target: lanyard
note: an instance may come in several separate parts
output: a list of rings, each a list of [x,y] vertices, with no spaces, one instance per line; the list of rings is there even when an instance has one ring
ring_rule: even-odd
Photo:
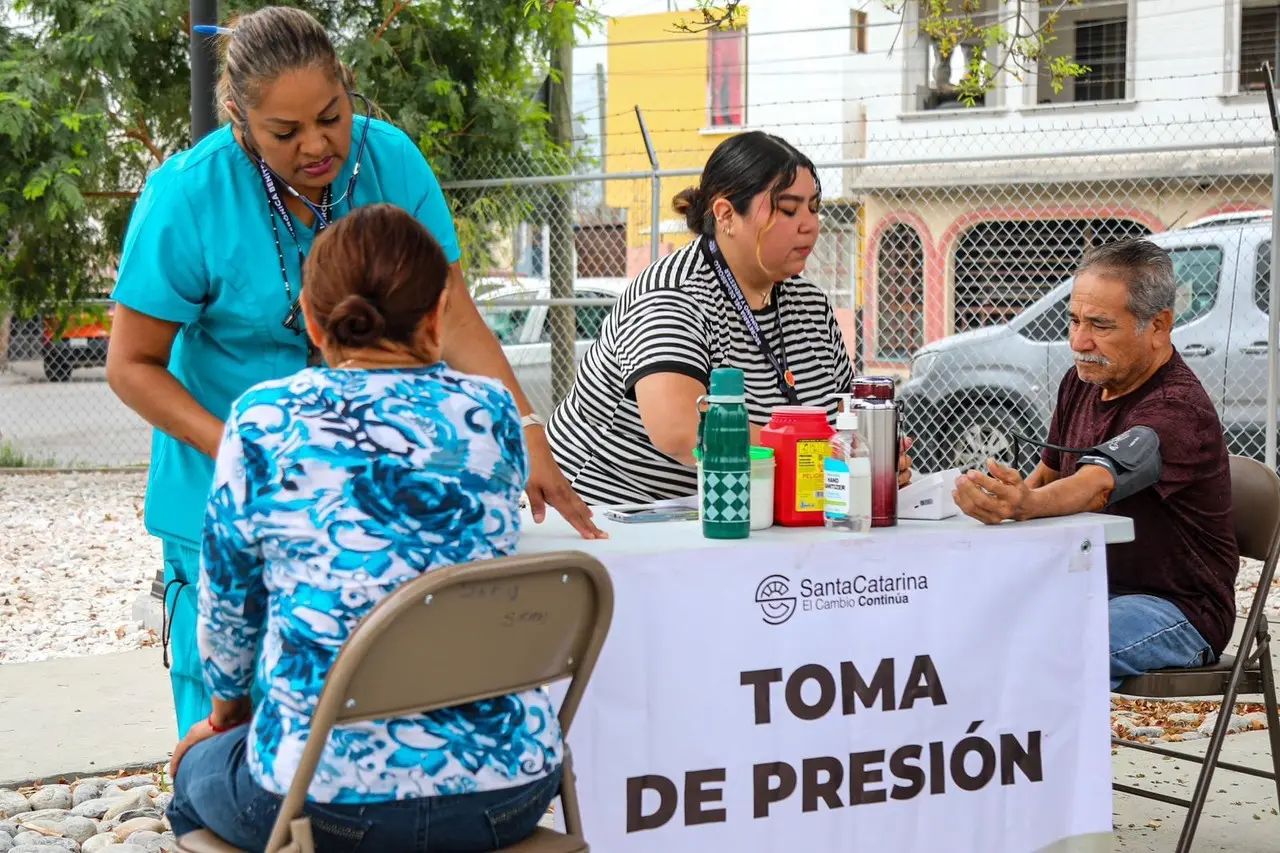
[[[283,283],[290,310],[284,325],[298,334],[305,335],[300,322],[300,303],[294,298],[276,220],[281,219],[294,242],[300,271],[304,264],[304,258],[292,218],[282,200],[272,173],[260,156],[257,163],[268,200],[270,221]],[[330,225],[330,219],[326,212],[331,210],[332,189],[327,185],[323,190],[319,208],[302,199],[316,218],[315,230],[320,233]],[[309,366],[316,366],[322,363],[319,352],[307,337],[307,362]]]
[[[289,213],[280,195],[274,178],[264,160],[259,157],[257,161],[265,191],[271,208],[284,223],[291,237],[300,250],[296,231]],[[302,199],[315,216],[317,233],[322,231],[330,225],[329,215],[325,212],[331,208],[332,187],[327,185],[323,190],[321,201],[318,207]],[[274,228],[275,222],[273,217],[272,223]],[[286,277],[286,288],[288,283]]]
[[[773,297],[773,312],[779,343],[777,355],[764,339],[762,332],[741,288],[729,267],[715,239],[706,237],[702,245],[703,253],[712,267],[720,284],[742,319],[755,345],[770,363],[776,373],[779,388],[790,405],[800,405],[795,378],[787,363],[780,311],[780,289],[775,285]]]

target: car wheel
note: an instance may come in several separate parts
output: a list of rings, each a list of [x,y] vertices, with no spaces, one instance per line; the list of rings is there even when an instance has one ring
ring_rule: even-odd
[[[957,413],[957,423],[951,434],[948,455],[951,467],[960,469],[985,468],[986,460],[993,459],[1007,465],[1013,463],[1015,434],[1029,435],[1028,428],[1021,418],[1007,407],[992,405],[980,405]],[[1035,467],[1036,449],[1022,442],[1018,449],[1017,466],[1025,476]]]
[[[71,378],[73,368],[63,356],[55,352],[45,355],[43,362],[44,374],[49,382],[65,382]]]

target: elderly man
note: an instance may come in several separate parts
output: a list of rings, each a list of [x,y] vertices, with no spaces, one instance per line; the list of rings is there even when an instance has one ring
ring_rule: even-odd
[[[956,481],[955,499],[962,512],[988,524],[1093,511],[1124,515],[1134,520],[1135,542],[1108,547],[1111,671],[1113,690],[1125,677],[1151,670],[1200,666],[1215,661],[1230,639],[1235,613],[1233,589],[1239,562],[1232,521],[1229,462],[1220,420],[1202,384],[1171,344],[1176,284],[1169,253],[1147,240],[1128,240],[1090,250],[1077,272],[1070,300],[1070,342],[1076,366],[1062,379],[1042,461],[1025,481],[1012,469],[990,461],[988,474],[972,470]]]

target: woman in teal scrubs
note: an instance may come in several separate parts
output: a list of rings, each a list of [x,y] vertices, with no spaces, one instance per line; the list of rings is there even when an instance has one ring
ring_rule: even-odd
[[[317,232],[356,206],[379,202],[395,204],[415,214],[442,246],[451,265],[448,328],[458,331],[444,342],[444,359],[457,370],[496,377],[514,392],[524,423],[532,470],[527,493],[537,521],[550,503],[588,539],[603,536],[553,461],[541,423],[520,390],[500,346],[479,315],[463,281],[455,229],[438,182],[416,145],[393,125],[369,118],[364,99],[347,91],[349,78],[323,28],[309,14],[292,8],[267,7],[245,16],[226,33],[218,100],[229,122],[193,147],[170,158],[148,178],[128,224],[113,297],[117,302],[107,367],[109,383],[119,398],[155,427],[145,513],[147,529],[163,541],[167,646],[180,737],[211,712],[195,642],[196,580],[199,575],[199,537],[224,420],[234,399],[256,383],[289,375],[313,361],[297,311],[302,262]]]

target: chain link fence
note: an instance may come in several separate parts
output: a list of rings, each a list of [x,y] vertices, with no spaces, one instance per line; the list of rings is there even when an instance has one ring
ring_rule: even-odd
[[[775,129],[816,161],[824,194],[823,233],[805,273],[829,293],[859,372],[897,377],[905,422],[923,470],[965,466],[988,456],[1012,459],[1016,435],[1044,438],[1059,382],[1072,363],[1066,340],[1066,300],[1071,272],[1087,248],[1124,237],[1149,234],[1173,253],[1179,281],[1175,343],[1202,380],[1221,414],[1232,452],[1263,458],[1268,416],[1268,316],[1273,199],[1271,125],[1264,104],[1228,109],[1208,97],[1201,116],[1182,103],[1162,118],[1160,104],[1098,116],[1067,111],[1025,124],[981,113],[946,123],[851,120],[832,130],[805,124]],[[651,138],[631,113],[613,117],[620,129],[584,142],[574,175],[537,175],[537,163],[510,159],[470,163],[467,172],[444,187],[457,219],[473,293],[536,408],[546,416],[562,394],[614,301],[641,268],[689,241],[684,222],[669,209],[673,194],[693,183],[717,139],[665,120]],[[8,339],[8,367],[0,371],[0,464],[119,465],[146,463],[149,431],[109,393],[98,358],[101,341],[91,331],[60,339],[38,323],[14,323]],[[1019,461],[1028,468],[1035,452],[1026,448]]]

